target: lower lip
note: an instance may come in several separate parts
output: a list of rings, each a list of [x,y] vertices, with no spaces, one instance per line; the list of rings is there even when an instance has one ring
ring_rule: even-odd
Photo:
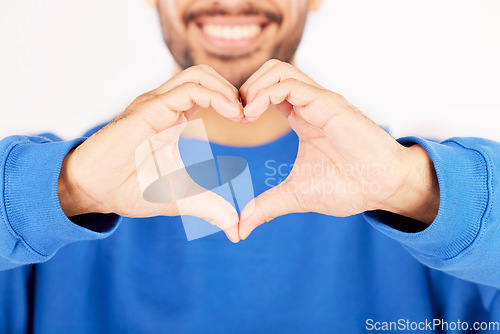
[[[204,32],[201,25],[196,25],[203,36],[209,43],[218,48],[227,49],[240,49],[251,46],[261,36],[265,30],[267,26],[262,26],[259,34],[254,37],[250,38],[246,38],[237,40],[230,40],[218,38],[209,35]]]

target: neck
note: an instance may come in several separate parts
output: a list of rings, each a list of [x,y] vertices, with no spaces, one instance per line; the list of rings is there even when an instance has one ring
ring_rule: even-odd
[[[200,109],[192,119],[202,119],[210,142],[232,146],[252,146],[261,145],[272,141],[284,135],[291,130],[286,119],[272,106],[256,121],[248,124],[235,123],[227,120],[211,109]],[[203,135],[194,129],[187,128],[183,133],[183,136],[193,138],[203,138]]]

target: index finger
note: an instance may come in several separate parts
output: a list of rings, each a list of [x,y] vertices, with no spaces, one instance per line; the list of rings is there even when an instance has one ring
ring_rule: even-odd
[[[231,101],[239,102],[239,93],[237,89],[208,65],[197,65],[189,68],[181,72],[159,87],[153,90],[152,93],[156,95],[161,95],[170,91],[175,88],[187,83],[194,83],[220,93],[222,94]]]
[[[250,103],[259,91],[272,85],[289,79],[294,79],[305,83],[312,86],[320,88],[320,86],[313,80],[289,63],[273,60],[275,61],[270,61],[265,64],[253,75],[246,82],[240,89],[240,94],[244,99],[246,103]]]

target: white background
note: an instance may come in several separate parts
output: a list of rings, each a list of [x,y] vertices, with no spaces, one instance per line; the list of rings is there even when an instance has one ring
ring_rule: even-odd
[[[298,54],[298,66],[322,85],[345,96],[374,121],[389,127],[395,136],[417,135],[442,139],[455,136],[479,136],[500,140],[500,0],[325,0],[323,8],[310,16],[306,32]],[[0,0],[0,138],[13,134],[33,134],[50,131],[68,139],[79,136],[88,129],[117,115],[138,95],[166,81],[172,75],[172,61],[161,37],[156,13],[141,0],[93,0],[79,1],[57,0]]]

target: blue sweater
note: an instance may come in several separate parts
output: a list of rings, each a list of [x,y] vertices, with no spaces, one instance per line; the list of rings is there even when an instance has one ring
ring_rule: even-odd
[[[62,160],[67,152],[84,140],[61,141],[50,134],[36,137],[14,136],[0,141],[0,269],[0,333],[397,333],[451,333],[470,332],[476,322],[500,321],[500,149],[500,144],[479,138],[457,138],[437,143],[413,137],[399,140],[406,145],[418,143],[426,149],[434,163],[439,181],[441,201],[438,216],[429,228],[424,229],[418,222],[385,212],[371,212],[347,218],[338,218],[311,213],[286,215],[261,226],[245,241],[233,245],[221,232],[188,243],[179,217],[157,217],[145,219],[120,218],[114,215],[87,215],[71,220],[65,216],[58,201],[57,182]],[[212,145],[213,154],[240,156],[248,160],[255,194],[260,194],[271,186],[270,165],[293,164],[299,140],[293,132],[269,144],[250,148],[241,148]],[[192,144],[182,152],[184,158],[197,153]],[[452,330],[458,321],[468,326],[469,331]],[[448,325],[428,326],[439,320],[446,321]]]

